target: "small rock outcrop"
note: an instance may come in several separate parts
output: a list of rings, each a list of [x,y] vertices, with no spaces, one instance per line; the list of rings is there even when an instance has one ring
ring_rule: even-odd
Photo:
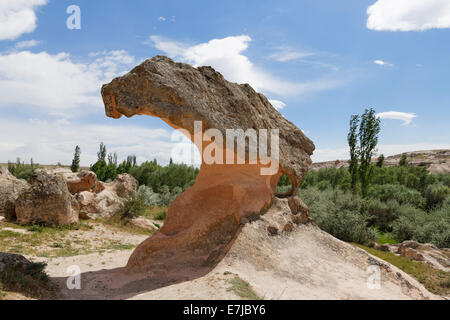
[[[6,220],[14,221],[16,217],[15,212],[15,202],[19,195],[23,190],[27,188],[28,184],[24,181],[16,178],[5,168],[0,166],[0,216],[4,216]]]
[[[139,217],[131,219],[131,224],[142,229],[144,229],[155,232],[159,230],[159,227],[155,224],[158,224],[152,220],[142,217]]]
[[[60,175],[65,181],[67,185],[69,192],[74,195],[81,192],[86,191],[91,191],[96,184],[97,177],[95,173],[91,171],[83,170],[79,172],[73,173],[70,169],[60,168],[54,169],[46,169],[46,173]]]
[[[440,249],[432,244],[423,244],[416,241],[410,240],[406,240],[401,243],[393,245],[392,244],[376,245],[375,248],[381,250],[390,252],[413,260],[422,262],[430,265],[437,269],[439,269],[446,272],[450,272],[450,249],[446,248]]]
[[[26,224],[41,223],[55,225],[67,225],[78,222],[78,204],[73,196],[69,193],[66,182],[61,176],[49,174],[43,170],[39,169],[34,171],[30,181],[30,186],[21,192],[15,203],[15,210],[17,221],[22,224]]]
[[[76,199],[80,207],[79,211],[80,213],[80,218],[84,219],[93,218],[108,218],[118,213],[122,210],[124,201],[136,194],[139,186],[137,180],[129,174],[119,174],[113,182],[107,183],[99,182],[98,181],[92,193],[88,191],[81,192],[76,195]]]
[[[145,272],[159,266],[181,265],[194,268],[218,263],[229,248],[244,221],[250,221],[268,209],[276,193],[277,181],[283,173],[291,179],[292,189],[285,197],[295,196],[298,188],[311,163],[310,156],[314,150],[314,144],[292,123],[287,120],[272,106],[264,95],[256,92],[247,84],[230,83],[219,73],[210,67],[192,67],[186,64],[176,63],[167,57],[157,56],[144,62],[125,75],[102,87],[102,94],[107,117],[118,118],[122,116],[146,115],[158,117],[175,129],[182,129],[196,145],[202,155],[213,147],[222,163],[226,163],[225,158],[227,154],[235,159],[234,164],[211,163],[203,160],[195,185],[182,194],[170,205],[164,226],[153,236],[140,245],[133,253],[127,265],[128,272]],[[227,129],[256,131],[258,141],[265,138],[260,129],[266,130],[268,136],[267,149],[276,148],[276,141],[271,141],[269,131],[279,131],[279,154],[258,154],[256,162],[246,161],[255,156],[255,151],[246,145],[244,154],[237,152],[234,148],[235,141],[227,141]],[[261,175],[261,169],[269,167],[267,159],[276,165],[277,171],[267,175]],[[199,143],[195,136],[199,134],[195,123],[201,122],[201,139],[209,142]],[[210,135],[219,132],[224,138],[222,144]],[[244,164],[237,164],[237,159],[244,160]]]

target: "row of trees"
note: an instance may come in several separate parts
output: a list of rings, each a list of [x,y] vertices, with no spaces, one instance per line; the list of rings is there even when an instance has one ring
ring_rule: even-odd
[[[30,164],[27,164],[19,158],[17,158],[15,162],[8,161],[8,171],[18,179],[22,179],[28,181],[30,178],[32,174],[35,169],[39,168],[38,164],[34,163],[33,158],[30,159]]]
[[[199,169],[192,166],[188,166],[184,164],[176,164],[171,160],[168,166],[162,166],[158,164],[156,158],[152,161],[147,161],[138,166],[137,160],[135,155],[130,155],[119,164],[117,153],[108,153],[105,145],[101,142],[97,156],[97,161],[89,169],[96,173],[98,180],[106,182],[114,180],[118,174],[127,173],[132,175],[138,181],[140,186],[144,185],[151,188],[153,192],[160,193],[164,195],[173,192],[178,193],[185,190],[194,184],[199,171]],[[80,151],[78,147],[75,150],[74,159],[72,163],[79,164],[79,159]],[[72,166],[73,171],[77,166]]]

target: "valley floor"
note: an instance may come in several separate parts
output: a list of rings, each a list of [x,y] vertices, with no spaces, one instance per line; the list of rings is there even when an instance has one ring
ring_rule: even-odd
[[[135,230],[124,230],[117,227],[96,222],[87,222],[83,230],[70,230],[53,236],[55,240],[46,242],[47,246],[36,241],[36,254],[24,249],[26,257],[36,262],[47,262],[46,271],[60,289],[56,299],[200,299],[337,299],[341,300],[356,299],[438,299],[442,298],[427,291],[421,283],[398,268],[369,254],[364,250],[343,242],[322,231],[314,225],[297,225],[290,231],[283,231],[274,236],[268,235],[267,226],[274,226],[281,230],[290,220],[290,211],[285,200],[278,200],[261,219],[245,225],[222,261],[215,267],[202,270],[190,270],[174,266],[167,272],[136,275],[127,274],[123,269],[134,247],[149,236]],[[17,246],[21,237],[31,237],[35,231],[0,223],[3,247],[8,237],[15,236],[17,241],[15,251],[22,251]],[[81,290],[69,290],[66,286],[74,265],[81,271]],[[22,299],[26,297],[9,293],[4,299]],[[88,246],[89,250],[81,251],[76,242],[80,245]],[[64,246],[70,246],[72,250],[64,250]],[[1,251],[9,251],[5,246]]]

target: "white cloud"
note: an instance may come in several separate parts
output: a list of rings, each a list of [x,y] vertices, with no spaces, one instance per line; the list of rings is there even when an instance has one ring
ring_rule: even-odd
[[[64,53],[53,55],[45,52],[35,53],[24,51],[0,55],[0,103],[0,107],[21,107],[32,108],[36,112],[44,112],[61,115],[68,117],[78,112],[83,112],[94,106],[101,107],[102,103],[100,92],[101,85],[109,81],[118,74],[126,72],[134,63],[134,57],[130,56],[124,51],[117,51],[95,53],[90,56],[95,60],[88,63],[74,63],[68,54]]]
[[[299,82],[286,81],[269,73],[254,65],[243,53],[248,47],[251,39],[248,35],[232,36],[221,39],[213,39],[205,43],[194,45],[190,45],[183,43],[166,39],[156,35],[150,37],[151,43],[159,50],[163,52],[170,57],[197,66],[210,65],[222,74],[227,80],[239,83],[249,83],[255,90],[264,92],[273,93],[283,97],[292,96],[335,88],[341,85],[344,81],[341,79],[323,79]]]
[[[124,125],[125,122],[107,125],[95,123],[90,124],[75,122],[70,122],[64,119],[50,120],[36,118],[23,121],[18,121],[1,118],[0,125],[0,164],[19,157],[28,162],[32,156],[34,161],[43,164],[55,164],[59,162],[70,165],[75,146],[78,145],[82,148],[81,165],[87,166],[95,162],[99,143],[103,140],[109,152],[117,152],[120,159],[124,159],[127,155],[135,154],[140,162],[156,158],[161,162],[167,163],[170,159],[171,151],[175,143],[170,141],[171,131],[163,128],[151,129],[133,124]]]
[[[157,20],[160,21],[166,21],[166,18],[162,16],[160,16],[160,18],[159,16]]]
[[[367,28],[378,31],[423,31],[435,28],[450,28],[450,1],[446,0],[379,0],[367,9],[368,18],[367,23]]]
[[[279,100],[271,99],[269,101],[272,105],[274,107],[278,110],[279,110],[283,109],[286,105],[286,104]]]
[[[2,0],[0,3],[0,40],[13,40],[26,33],[30,33],[35,30],[37,18],[35,12],[36,8],[46,4],[48,0]]]
[[[393,64],[386,62],[382,60],[376,60],[372,63],[382,66],[393,66]]]
[[[24,49],[31,48],[37,46],[41,43],[41,41],[33,40],[29,40],[27,41],[23,41],[16,43],[15,47],[18,49]]]
[[[280,47],[278,51],[268,57],[279,62],[286,62],[300,59],[312,56],[316,55],[314,54],[316,53],[298,51],[288,47]]]
[[[403,125],[407,125],[411,123],[417,116],[415,113],[408,113],[393,111],[387,111],[389,112],[385,112],[379,113],[375,116],[381,119],[388,119],[399,120],[403,121]]]

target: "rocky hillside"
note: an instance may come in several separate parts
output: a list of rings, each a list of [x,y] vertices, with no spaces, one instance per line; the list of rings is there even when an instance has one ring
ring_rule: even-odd
[[[425,166],[430,173],[450,173],[450,150],[445,149],[443,150],[429,150],[409,152],[386,157],[385,160],[385,166],[397,166],[403,154],[406,154],[408,164],[415,166]],[[337,160],[333,161],[312,163],[311,170],[318,170],[324,168],[333,168],[348,167],[349,165],[348,160]],[[377,158],[371,159],[375,164]]]

